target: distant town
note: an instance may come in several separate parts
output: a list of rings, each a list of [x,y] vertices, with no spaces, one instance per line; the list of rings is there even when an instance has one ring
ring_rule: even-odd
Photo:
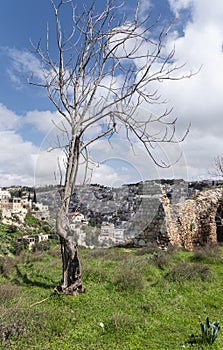
[[[223,183],[211,181],[193,182],[189,183],[181,179],[174,180],[151,180],[134,184],[127,184],[117,188],[106,187],[99,184],[76,186],[75,192],[72,197],[69,215],[70,229],[70,233],[75,236],[78,246],[89,247],[107,247],[124,244],[134,240],[136,245],[144,245],[143,239],[137,241],[136,237],[146,231],[151,230],[151,236],[153,230],[158,231],[157,221],[155,227],[151,226],[157,219],[162,220],[162,216],[160,213],[160,199],[162,195],[162,188],[164,188],[167,196],[173,204],[183,202],[188,198],[194,195],[203,189],[212,187]],[[0,207],[2,222],[9,224],[13,222],[17,224],[23,223],[28,213],[41,220],[46,221],[50,220],[55,223],[56,214],[60,204],[60,198],[57,186],[47,186],[35,188],[14,186],[14,187],[0,188]],[[40,234],[36,239],[31,235],[18,238],[28,240],[30,249],[36,240],[40,241],[49,239],[47,234]],[[165,239],[161,232],[157,235],[161,244],[165,244]]]

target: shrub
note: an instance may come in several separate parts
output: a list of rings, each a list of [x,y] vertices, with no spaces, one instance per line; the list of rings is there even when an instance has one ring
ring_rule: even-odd
[[[1,323],[0,326],[0,340],[7,340],[11,338],[12,338],[15,340],[16,340],[26,332],[26,329],[22,321],[20,320],[9,324],[5,323]]]
[[[97,266],[91,266],[87,264],[83,263],[82,262],[83,275],[83,279],[86,281],[91,281],[95,283],[100,283],[104,282],[108,280],[108,275],[105,268]]]
[[[9,257],[0,257],[0,274],[5,277],[8,278],[8,277],[14,268],[15,266],[15,260],[13,258]]]
[[[155,266],[161,269],[163,269],[164,266],[168,264],[169,260],[169,255],[168,257],[167,253],[163,252],[154,252],[149,259],[150,262]]]
[[[18,231],[18,227],[15,225],[12,224],[7,227],[7,232],[10,233],[14,233]]]
[[[28,243],[27,240],[23,239],[22,240],[18,242],[16,240],[13,244],[13,246],[12,253],[16,255],[20,255],[22,251],[28,247]]]
[[[149,243],[144,247],[140,248],[137,249],[136,254],[136,255],[140,255],[153,254],[154,252],[158,252],[160,249],[158,247],[157,243],[151,243],[153,242]]]
[[[50,249],[50,245],[51,245],[49,240],[45,240],[47,241],[42,241],[35,244],[32,248],[32,252],[40,251],[43,252],[41,251],[46,251]]]
[[[176,282],[182,282],[190,280],[200,279],[200,280],[204,281],[210,276],[211,272],[210,268],[206,265],[199,263],[195,263],[181,262],[177,265],[174,265],[167,273],[165,276],[169,281]]]
[[[215,245],[208,245],[204,247],[200,247],[195,250],[193,255],[191,258],[192,261],[210,263],[208,264],[218,263],[220,263],[219,264],[223,262],[223,260],[219,246]]]
[[[100,258],[106,256],[108,253],[108,249],[104,248],[97,248],[95,249],[90,250],[86,255],[85,253],[85,257],[87,258]]]
[[[125,291],[129,292],[133,292],[141,290],[144,288],[144,282],[142,273],[140,272],[140,268],[138,268],[132,264],[131,265],[126,260],[120,267],[118,271],[116,271],[113,277],[113,281],[112,281],[114,285],[117,289],[118,290],[122,292]]]
[[[14,297],[18,297],[20,290],[18,286],[12,286],[8,284],[1,284],[0,293],[0,304],[4,305],[5,304],[9,301],[11,301]]]

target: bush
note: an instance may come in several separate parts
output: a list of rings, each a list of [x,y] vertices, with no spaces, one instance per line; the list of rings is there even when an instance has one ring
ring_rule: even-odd
[[[18,297],[20,293],[20,290],[18,286],[14,286],[7,284],[1,284],[0,293],[0,306],[1,304],[3,305],[8,303],[6,302],[11,302],[14,297]]]
[[[0,275],[1,275],[7,278],[10,274],[14,268],[15,266],[15,262],[13,258],[9,257],[0,257]]]
[[[16,225],[10,224],[12,225],[9,225],[7,229],[7,233],[14,233],[18,231],[18,227]]]
[[[51,248],[50,247],[51,244],[49,240],[44,240],[46,241],[42,241],[35,244],[32,248],[32,252],[43,251],[47,251]]]
[[[106,248],[97,248],[95,249],[90,250],[86,255],[85,253],[85,257],[87,258],[98,258],[105,257],[108,253],[108,249]]]
[[[130,266],[129,262],[125,261],[119,269],[119,270],[115,272],[114,276],[112,281],[117,290],[123,292],[123,291],[132,292],[138,291],[143,289],[144,288],[144,284],[143,275],[140,270],[140,269],[135,268],[137,267],[132,264]]]
[[[22,239],[22,240],[18,242],[16,240],[13,244],[12,254],[13,252],[13,254],[18,256],[19,255],[20,255],[23,250],[27,248],[28,248],[28,243],[26,239]]]
[[[0,340],[7,340],[11,338],[13,338],[13,340],[18,340],[19,337],[23,335],[26,331],[26,329],[22,321],[20,320],[10,324],[2,323],[0,325]]]
[[[169,260],[169,255],[168,257],[167,253],[163,252],[154,252],[150,258],[149,259],[150,262],[155,266],[161,269],[163,269],[164,266],[168,264]]]
[[[210,276],[211,272],[210,268],[206,265],[199,263],[195,263],[181,262],[177,265],[174,265],[165,276],[166,279],[173,282],[184,282],[184,281],[200,279],[200,280],[205,281]]]
[[[148,243],[147,246],[140,248],[137,249],[136,254],[136,255],[140,255],[153,254],[154,252],[158,252],[159,250],[157,243]]]
[[[223,260],[219,246],[215,245],[208,245],[204,247],[200,247],[195,250],[193,255],[191,258],[192,261],[199,262],[203,262],[211,264],[219,263],[220,265],[223,261]]]

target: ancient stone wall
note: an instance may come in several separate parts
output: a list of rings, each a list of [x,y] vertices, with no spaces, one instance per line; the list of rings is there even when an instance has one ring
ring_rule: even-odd
[[[130,236],[135,237],[133,239],[135,246],[144,246],[150,242],[156,242],[162,247],[166,247],[169,243],[169,232],[167,227],[172,220],[168,217],[169,213],[163,209],[165,209],[164,202],[164,198],[171,206],[179,203],[183,203],[188,196],[188,185],[184,180],[181,179],[177,180],[159,180],[147,181],[143,183],[143,188],[141,197],[142,201],[138,211],[132,218],[132,225],[129,229]]]
[[[134,222],[134,244],[137,246],[144,246],[151,242],[156,242],[162,247],[166,247],[169,245],[183,247],[188,250],[192,250],[198,246],[217,243],[217,234],[216,217],[220,205],[222,208],[223,198],[223,192],[222,188],[209,189],[199,192],[192,198],[188,198],[188,184],[181,180],[173,180],[173,182],[165,180],[151,182],[145,183],[144,189],[143,193],[144,197],[138,212],[133,218]],[[145,226],[139,224],[140,219]]]
[[[162,188],[162,195],[161,199],[165,214],[167,234],[169,240],[169,244],[186,248],[186,249],[191,250],[198,246],[203,246],[209,244],[213,244],[217,243],[216,220],[216,214],[219,206],[222,201],[223,193],[222,188],[214,189],[210,189],[199,193],[196,197],[177,204],[171,204],[169,199],[166,194],[164,188]]]

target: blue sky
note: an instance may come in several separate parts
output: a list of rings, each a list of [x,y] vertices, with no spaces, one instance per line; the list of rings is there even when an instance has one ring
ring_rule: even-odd
[[[115,185],[127,182],[132,182],[154,178],[163,178],[182,177],[187,180],[201,179],[210,177],[209,172],[213,165],[215,157],[223,154],[222,134],[223,124],[222,120],[223,108],[223,54],[222,50],[223,38],[223,3],[217,0],[142,0],[141,9],[146,13],[151,10],[154,17],[160,14],[163,21],[167,22],[175,19],[175,25],[171,31],[167,44],[170,49],[175,44],[176,56],[180,62],[186,62],[188,69],[195,70],[202,65],[202,69],[198,75],[188,80],[163,84],[160,88],[160,92],[167,100],[169,105],[174,107],[174,112],[178,118],[178,130],[179,136],[188,124],[192,124],[190,133],[184,143],[162,149],[169,159],[174,160],[182,153],[181,160],[168,170],[159,169],[150,161],[139,145],[138,156],[133,155],[127,143],[123,138],[116,139],[112,148],[106,147],[101,141],[96,146],[94,152],[97,162],[101,162],[101,166],[96,165],[90,181],[102,183],[106,185]],[[54,19],[50,1],[46,0],[9,0],[1,2],[0,17],[0,153],[0,186],[15,185],[27,185],[53,183],[58,154],[46,152],[55,136],[51,119],[58,118],[55,109],[49,101],[44,91],[38,88],[28,85],[24,78],[28,73],[27,68],[36,70],[38,66],[38,61],[31,53],[30,37],[34,43],[44,37],[47,21],[52,31]],[[125,4],[126,14],[132,13],[136,1],[127,0]],[[105,2],[101,0],[95,0],[99,12]]]

